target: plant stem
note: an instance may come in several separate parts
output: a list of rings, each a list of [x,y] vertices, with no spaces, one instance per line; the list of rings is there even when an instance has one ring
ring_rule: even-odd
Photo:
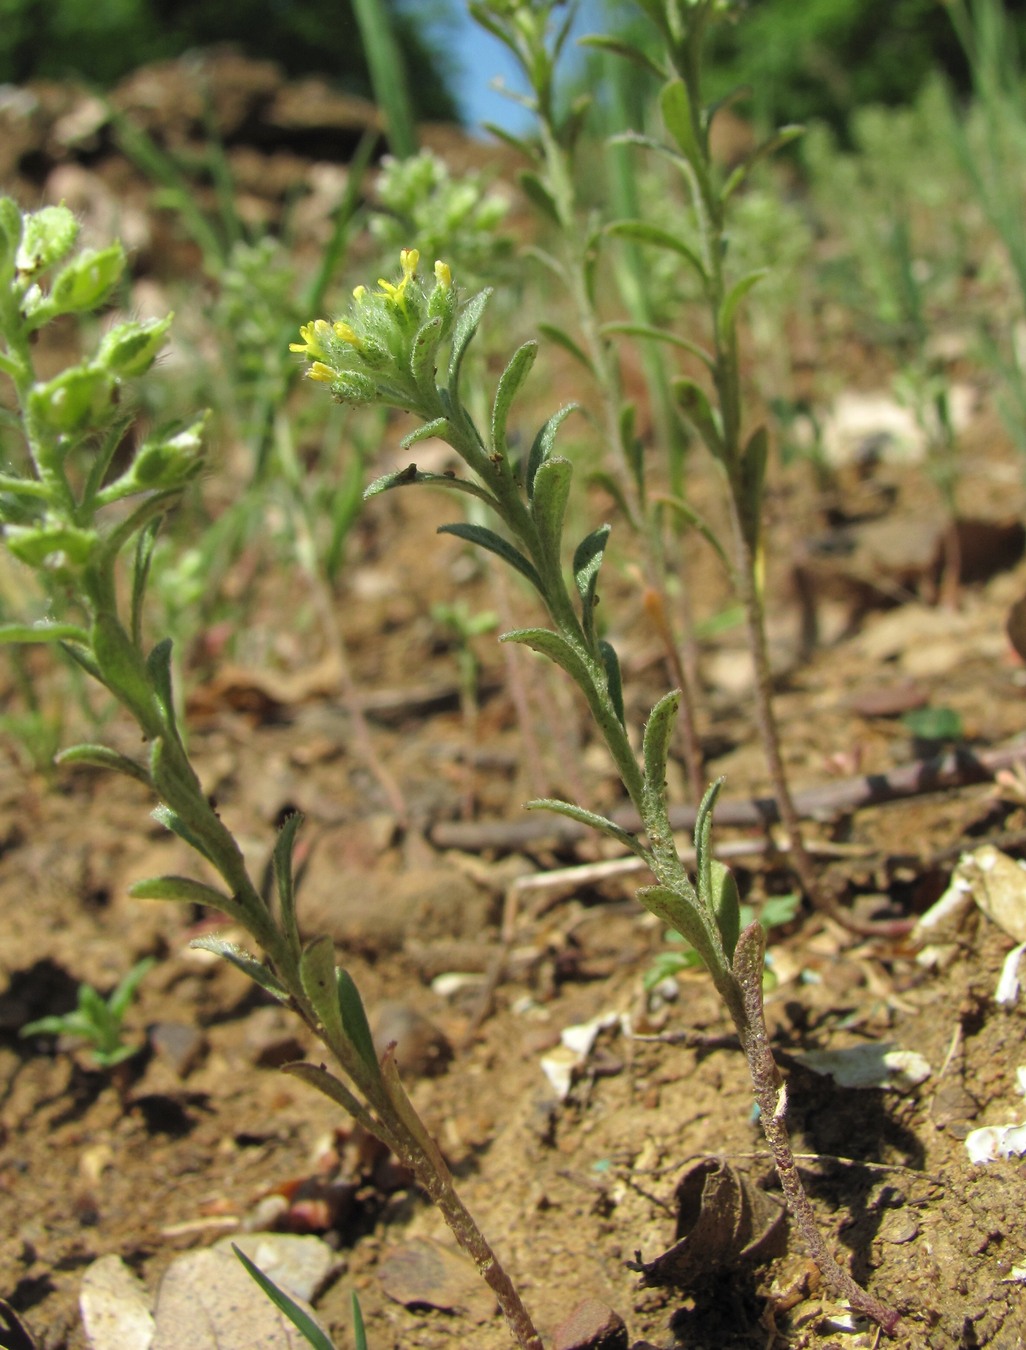
[[[899,1315],[869,1294],[837,1263],[826,1245],[797,1169],[786,1125],[787,1092],[771,1050],[765,1020],[762,985],[765,933],[756,921],[740,935],[734,957],[734,978],[740,994],[740,1008],[736,997],[727,999],[748,1065],[762,1125],[788,1208],[824,1279],[838,1296],[844,1299],[858,1312],[877,1322],[889,1336],[894,1334]]]

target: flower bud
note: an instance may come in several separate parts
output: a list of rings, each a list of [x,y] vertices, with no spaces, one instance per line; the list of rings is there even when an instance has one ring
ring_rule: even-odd
[[[127,474],[120,481],[139,491],[156,489],[171,490],[183,486],[200,470],[202,463],[202,434],[209,414],[205,413],[189,426],[170,436],[159,436],[145,442],[139,449]]]
[[[44,566],[59,573],[67,574],[77,570],[89,562],[99,543],[99,535],[95,530],[79,528],[54,518],[48,518],[41,523],[32,525],[8,525],[4,531],[5,540],[12,554],[30,566],[39,567]]]
[[[165,318],[149,320],[141,323],[132,321],[116,325],[105,334],[98,351],[96,361],[116,376],[127,377],[142,375],[150,368],[160,349],[174,315],[169,313]]]
[[[24,217],[20,242],[16,255],[15,264],[18,271],[27,277],[34,277],[44,272],[69,253],[77,238],[79,227],[71,211],[65,205],[45,207]]]
[[[50,302],[55,314],[82,313],[92,311],[105,301],[120,279],[125,265],[124,248],[119,243],[103,250],[85,250],[62,269],[55,278],[50,291]]]
[[[69,434],[81,431],[101,420],[110,407],[114,382],[112,376],[102,367],[91,365],[72,367],[48,382],[35,385],[30,391],[28,405],[31,416],[45,429],[60,434]]]

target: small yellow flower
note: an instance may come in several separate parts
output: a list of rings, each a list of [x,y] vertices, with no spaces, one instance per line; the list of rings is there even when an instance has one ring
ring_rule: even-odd
[[[337,373],[321,361],[315,361],[309,368],[306,373],[307,378],[317,382],[333,383],[338,377]]]
[[[402,249],[400,255],[400,261],[403,273],[403,284],[407,283],[415,274],[419,261],[419,251],[416,249]]]
[[[330,326],[326,320],[320,319],[301,326],[300,331],[301,343],[289,343],[290,351],[306,354],[312,358],[323,358],[326,354],[322,345],[323,339],[330,334]]]
[[[440,260],[436,260],[434,267],[434,272],[438,286],[447,293],[450,289],[452,284],[452,279],[451,270],[448,264]]]
[[[334,333],[339,338],[355,347],[359,347],[362,342],[352,326],[347,323],[340,321],[334,324]]]
[[[366,286],[361,284],[356,286],[353,291],[353,297],[358,305],[362,305],[364,299],[367,293],[367,289]]]

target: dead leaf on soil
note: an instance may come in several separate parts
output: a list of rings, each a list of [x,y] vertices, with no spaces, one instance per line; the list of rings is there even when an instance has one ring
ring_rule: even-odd
[[[497,1305],[492,1295],[481,1286],[480,1278],[468,1260],[433,1241],[426,1239],[414,1239],[403,1246],[392,1250],[379,1267],[378,1278],[387,1296],[407,1307],[424,1306],[450,1312],[461,1312],[480,1325],[494,1317]]]
[[[771,1258],[782,1250],[785,1233],[785,1212],[779,1202],[765,1193],[723,1159],[710,1157],[693,1164],[683,1174],[676,1187],[677,1220],[675,1244],[650,1263],[627,1263],[641,1273],[644,1286],[670,1286],[687,1290],[699,1285],[715,1274],[735,1273]]]

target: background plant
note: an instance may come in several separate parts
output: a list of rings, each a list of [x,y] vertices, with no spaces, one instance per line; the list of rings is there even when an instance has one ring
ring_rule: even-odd
[[[239,845],[205,793],[187,752],[175,705],[169,638],[150,644],[144,620],[144,603],[158,525],[201,466],[202,417],[182,429],[168,428],[138,443],[117,467],[114,459],[127,431],[126,387],[150,368],[167,335],[170,319],[117,324],[104,334],[95,350],[47,381],[36,377],[32,336],[56,317],[85,314],[100,308],[117,287],[126,261],[120,245],[75,253],[77,225],[66,207],[48,207],[26,216],[7,198],[0,201],[0,370],[12,383],[24,439],[22,467],[0,474],[0,520],[9,552],[44,579],[53,613],[43,622],[9,623],[0,628],[0,642],[61,644],[85,671],[103,685],[138,725],[149,754],[136,760],[101,744],[79,744],[62,753],[61,763],[86,763],[121,772],[147,788],[159,801],[155,818],[194,849],[219,879],[219,886],[176,875],[152,878],[132,886],[133,896],[212,907],[246,930],[264,955],[261,959],[215,936],[199,943],[224,958],[299,1016],[330,1050],[344,1077],[321,1065],[297,1063],[290,1070],[338,1104],[393,1151],[431,1197],[493,1291],[520,1345],[540,1350],[540,1340],[515,1288],[457,1195],[444,1160],[407,1099],[395,1067],[393,1046],[378,1061],[360,996],[347,971],[336,968],[333,945],[326,936],[304,944],[297,919],[292,855],[301,817],[292,815],[278,836],[273,865],[278,904],[274,910],[251,878]]]
[[[580,804],[547,798],[529,804],[591,826],[643,860],[656,881],[637,892],[640,903],[674,927],[699,952],[736,1026],[748,1062],[763,1125],[788,1205],[826,1280],[857,1309],[892,1331],[898,1318],[857,1286],[834,1262],[820,1234],[794,1162],[785,1126],[786,1092],[771,1053],[762,1007],[762,974],[766,935],[757,920],[741,931],[738,889],[729,870],[711,856],[712,809],[721,783],[706,791],[695,827],[696,877],[692,883],[678,855],[669,818],[665,775],[681,693],[669,692],[650,710],[637,757],[627,726],[618,656],[597,628],[598,584],[610,526],[593,529],[572,548],[572,591],[564,577],[564,530],[574,465],[555,450],[556,437],[571,408],[562,408],[544,423],[522,455],[512,451],[508,424],[511,408],[537,357],[537,344],[527,342],[512,355],[496,385],[487,431],[478,428],[461,395],[461,368],[491,295],[485,290],[462,304],[447,264],[436,260],[431,290],[418,280],[419,253],[405,249],[397,282],[382,280],[376,292],[358,286],[349,315],[333,323],[320,318],[304,325],[294,349],[308,359],[308,376],[342,402],[382,404],[414,414],[421,424],[403,440],[406,449],[431,436],[447,441],[470,472],[469,478],[418,471],[415,463],[370,485],[368,496],[422,482],[483,501],[503,530],[460,521],[441,529],[502,558],[532,585],[552,626],[508,631],[501,640],[526,646],[557,664],[580,689],[639,818],[645,840]],[[437,383],[444,343],[449,352],[442,383]]]
[[[156,962],[152,957],[137,962],[106,999],[85,981],[78,987],[77,1008],[65,1014],[45,1017],[26,1024],[19,1031],[21,1038],[48,1035],[80,1039],[88,1045],[94,1064],[101,1069],[111,1069],[137,1055],[143,1044],[126,1043],[124,1039],[124,1021],[143,979]]]

